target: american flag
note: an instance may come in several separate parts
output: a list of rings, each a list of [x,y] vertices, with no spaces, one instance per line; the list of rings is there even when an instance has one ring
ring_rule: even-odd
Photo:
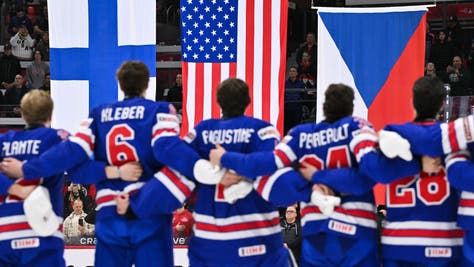
[[[181,27],[183,90],[183,118],[182,131],[185,135],[188,130],[204,119],[220,117],[220,109],[216,101],[216,90],[219,83],[226,78],[235,77],[242,79],[249,84],[252,102],[247,109],[247,115],[263,119],[272,123],[281,131],[283,124],[283,103],[286,57],[286,40],[288,0],[181,0]]]

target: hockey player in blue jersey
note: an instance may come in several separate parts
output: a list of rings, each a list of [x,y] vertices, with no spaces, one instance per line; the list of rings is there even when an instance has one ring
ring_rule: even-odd
[[[387,183],[386,192],[386,201],[387,213],[383,226],[381,239],[383,258],[383,266],[394,267],[411,266],[415,267],[430,266],[463,266],[462,248],[464,231],[456,226],[457,210],[459,199],[457,191],[450,186],[443,167],[438,165],[428,173],[423,171],[406,177],[396,177],[384,176],[382,172],[377,182]],[[443,84],[440,80],[427,77],[422,77],[413,84],[413,104],[416,114],[413,124],[420,127],[431,128],[442,123],[435,119],[442,106],[445,99],[445,90]],[[364,155],[358,159],[362,167],[364,161],[372,161],[373,159]],[[411,161],[420,162],[426,162],[427,157],[422,158],[418,155]]]
[[[308,164],[321,171],[322,176],[317,172],[312,181],[322,183],[334,189],[341,198],[341,205],[336,207],[332,213],[322,213],[322,209],[310,203],[302,203],[303,244],[301,266],[379,266],[377,254],[377,238],[375,208],[372,187],[375,183],[365,175],[357,171],[357,162],[355,158],[361,151],[370,150],[376,145],[377,139],[375,132],[368,122],[360,118],[352,117],[354,94],[352,88],[341,84],[334,84],[329,86],[325,94],[324,112],[326,119],[320,123],[310,123],[297,126],[278,144],[273,152],[262,152],[245,155],[229,151],[222,155],[223,151],[218,149],[211,151],[211,161],[233,170],[242,175],[251,177],[275,172],[270,178],[277,181],[293,176],[294,171],[285,167],[294,162],[298,162],[303,165]],[[352,167],[353,176],[348,173],[329,180],[322,170]],[[263,185],[270,188],[261,191],[265,195],[273,191],[270,185]],[[350,143],[353,148],[351,154]]]
[[[289,254],[283,243],[279,223],[279,214],[276,206],[264,200],[252,187],[252,182],[244,178],[234,186],[246,192],[230,201],[227,189],[223,185],[205,176],[197,180],[196,192],[197,198],[194,207],[194,217],[195,221],[194,234],[191,238],[188,250],[190,266],[289,266]],[[231,78],[222,82],[217,89],[217,100],[222,110],[222,119],[209,119],[201,122],[186,135],[185,141],[204,158],[208,157],[209,152],[218,142],[229,151],[245,153],[260,151],[272,151],[279,140],[279,133],[272,125],[261,120],[245,116],[244,112],[250,102],[249,90],[247,84],[242,80]],[[130,197],[130,208],[138,217],[149,216],[162,200],[156,197],[153,187],[160,186],[152,181],[147,184],[136,194]],[[311,185],[299,177],[303,187],[298,191],[292,188],[280,193],[294,200],[308,200],[311,192]],[[180,194],[176,194],[176,198],[180,198]]]
[[[63,183],[63,175],[58,175],[30,180],[21,179],[13,180],[0,173],[0,266],[36,266],[40,267],[57,266],[66,266],[63,257],[64,245],[62,232],[60,230],[60,225],[62,221],[63,201],[62,191]],[[48,94],[39,90],[32,90],[24,96],[21,102],[22,116],[26,124],[26,129],[22,131],[10,131],[0,136],[0,142],[2,150],[2,157],[14,157],[20,160],[27,160],[37,157],[53,145],[62,142],[67,136],[66,132],[49,128],[53,107],[53,103]],[[32,207],[39,210],[44,209],[42,214],[49,223],[43,224],[28,220],[30,215],[25,213],[23,207],[25,198],[33,198],[44,192],[44,200],[47,207]],[[36,186],[35,193],[31,193]]]
[[[171,219],[171,213],[156,214],[146,219],[127,220],[116,213],[115,197],[122,192],[134,193],[158,171],[165,165],[171,166],[181,171],[185,175],[193,177],[193,164],[201,158],[179,138],[179,124],[173,106],[167,103],[150,101],[144,98],[149,79],[149,71],[142,62],[124,62],[117,71],[117,78],[126,98],[122,101],[98,106],[91,111],[89,119],[84,122],[81,129],[66,141],[54,147],[39,158],[22,163],[4,160],[3,169],[12,176],[36,177],[54,174],[73,168],[89,160],[91,156],[104,165],[120,166],[128,162],[140,162],[143,168],[143,173],[138,182],[129,182],[121,180],[107,180],[103,168],[95,174],[94,180],[103,179],[97,183],[96,247],[95,266],[147,266],[173,266]],[[158,174],[170,184],[179,185],[177,190],[192,191],[193,185],[181,182],[181,175],[169,168]],[[180,206],[179,202],[175,207],[169,207],[175,209]],[[187,160],[181,160],[185,154]]]
[[[472,135],[474,132],[474,121],[473,114],[467,117],[460,118],[448,123],[441,123],[426,127],[415,125],[411,123],[394,125],[387,125],[387,130],[393,131],[399,134],[404,138],[409,141],[410,145],[409,149],[415,154],[437,157],[448,154],[445,160],[448,180],[452,186],[461,191],[462,191],[459,202],[457,224],[465,230],[463,248],[464,257],[468,261],[467,266],[474,265],[474,212],[472,201],[474,198],[474,187],[472,181],[472,177],[474,166],[470,155],[474,152],[474,145]]]

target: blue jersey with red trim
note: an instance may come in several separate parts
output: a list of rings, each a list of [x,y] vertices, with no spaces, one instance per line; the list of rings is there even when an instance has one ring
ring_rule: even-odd
[[[462,150],[466,150],[469,143],[474,142],[474,118],[472,114],[467,117],[460,118],[448,123],[440,123],[428,125],[420,125],[415,123],[395,124],[385,126],[385,130],[394,131],[398,133],[403,137],[408,140],[411,146],[411,151],[417,155],[427,155],[435,157]]]
[[[222,165],[244,175],[262,175],[272,173],[278,169],[289,165],[293,162],[303,162],[313,165],[319,170],[326,170],[353,167],[357,169],[356,155],[367,149],[372,149],[376,144],[376,135],[372,127],[366,120],[355,117],[346,117],[332,123],[324,122],[299,125],[292,129],[272,153],[255,153],[248,155],[242,155],[235,153],[225,153],[221,160]],[[314,182],[319,182],[323,179],[325,184],[333,188],[338,188],[343,202],[330,217],[323,215],[317,207],[308,203],[302,203],[302,224],[304,228],[303,235],[308,236],[321,232],[326,232],[347,237],[375,239],[376,233],[375,209],[372,188],[374,182],[365,175],[358,173],[351,175],[345,170],[348,175],[338,179],[313,178]],[[278,171],[271,178],[278,178],[278,176],[288,176],[292,172]],[[352,191],[351,187],[341,187],[341,182],[347,180],[346,184],[360,184]],[[267,192],[275,191],[268,188]],[[355,182],[349,179],[356,179]]]
[[[110,216],[117,216],[115,209],[115,196],[121,192],[135,192],[159,170],[166,164],[177,169],[185,175],[192,176],[194,162],[200,157],[179,138],[179,122],[172,105],[164,102],[156,102],[140,97],[135,97],[112,103],[98,106],[91,111],[88,119],[82,123],[77,133],[65,142],[47,152],[39,159],[26,162],[23,166],[25,177],[37,176],[41,174],[55,173],[61,170],[67,170],[86,162],[92,157],[97,161],[104,162],[109,165],[120,166],[128,162],[139,161],[143,169],[143,173],[138,182],[134,183],[124,181],[120,179],[105,179],[104,170],[99,170],[91,177],[80,177],[76,180],[81,183],[97,183],[97,191],[96,198],[98,219]],[[179,160],[185,154],[188,160]]]
[[[194,234],[190,242],[189,253],[191,259],[197,259],[201,262],[213,262],[223,264],[229,262],[243,266],[247,263],[254,263],[260,258],[264,258],[273,253],[281,250],[283,244],[279,222],[279,216],[276,206],[266,201],[253,189],[249,195],[233,204],[229,204],[224,200],[223,193],[224,188],[220,185],[211,185],[197,184],[197,197],[194,209],[194,217],[195,221]],[[185,141],[204,158],[208,158],[210,150],[214,148],[217,143],[221,144],[226,150],[244,153],[249,153],[259,151],[272,151],[279,140],[279,133],[272,125],[261,120],[245,116],[226,119],[211,119],[201,122],[185,136]]]
[[[421,171],[419,173],[398,179],[386,180],[382,182],[388,182],[386,195],[387,215],[382,232],[382,244],[384,258],[414,262],[448,261],[462,258],[462,250],[464,231],[456,226],[457,210],[459,199],[459,194],[448,181],[444,168],[438,174],[430,175]],[[399,125],[388,125],[386,129],[398,132],[409,141],[413,152],[417,155],[429,154],[434,155],[443,155],[443,151],[458,150],[457,137],[449,142],[449,132],[455,136],[455,125],[463,121],[446,124],[435,122],[426,122],[422,123],[416,122]],[[413,161],[419,161],[420,157],[416,156]],[[426,142],[433,142],[428,146]]]
[[[38,176],[33,179],[26,180],[22,178],[16,180],[12,180],[3,175],[0,175],[0,184],[4,185],[0,188],[0,253],[6,254],[15,249],[38,247],[42,249],[47,249],[56,248],[59,244],[62,250],[62,231],[59,230],[52,234],[51,238],[56,238],[61,241],[60,243],[47,240],[37,235],[30,227],[24,214],[23,207],[23,200],[15,196],[6,194],[9,188],[13,183],[18,183],[22,185],[41,185],[48,189],[50,196],[53,209],[58,218],[62,221],[63,215],[63,174],[46,177]],[[1,157],[13,157],[21,161],[35,158],[39,156],[52,146],[62,142],[68,136],[67,132],[44,127],[39,127],[22,131],[10,131],[0,136],[0,143],[2,151]],[[21,239],[25,242],[16,242]]]

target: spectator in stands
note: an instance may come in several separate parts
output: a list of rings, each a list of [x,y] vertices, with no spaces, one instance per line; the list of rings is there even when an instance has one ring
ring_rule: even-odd
[[[426,36],[425,40],[426,44],[425,53],[425,62],[426,64],[429,60],[431,49],[431,48],[435,42],[436,38],[436,34],[435,33],[431,31],[429,23],[426,23]]]
[[[42,61],[42,54],[40,51],[36,50],[34,53],[34,60],[32,64],[26,69],[26,75],[27,87],[30,89],[37,89],[43,86],[44,84],[46,72],[47,73],[51,72],[48,64]]]
[[[24,80],[22,75],[18,74],[15,77],[15,81],[6,88],[7,89],[5,93],[5,104],[8,105],[7,109],[8,115],[6,116],[11,117],[20,117],[20,110],[19,108],[20,102],[22,98],[28,91],[28,89],[26,88]]]
[[[43,90],[49,93],[50,94],[51,89],[50,84],[51,80],[50,79],[50,73],[46,73],[45,76],[45,77],[44,81],[43,86],[42,85],[39,89]]]
[[[50,59],[49,34],[48,32],[42,32],[40,36],[41,36],[41,38],[38,42],[35,47],[35,50],[40,51],[43,57],[43,61],[47,61],[47,63]]]
[[[23,26],[27,27],[28,31],[32,32],[33,29],[31,20],[26,16],[24,11],[21,7],[16,10],[16,16],[12,16],[8,29],[8,33],[13,36],[17,34],[21,26]]]
[[[429,61],[434,63],[436,68],[438,77],[442,77],[447,67],[451,62],[453,58],[456,54],[456,50],[452,43],[447,41],[446,33],[445,29],[438,32],[438,39],[436,44],[431,47],[430,57]]]
[[[463,68],[461,56],[454,56],[452,61],[452,65],[448,66],[446,70],[445,82],[449,82],[451,87],[450,94],[452,96],[466,96],[472,94],[470,86],[471,84],[471,75],[469,71]]]
[[[48,7],[45,5],[42,10],[42,14],[37,17],[35,22],[33,26],[33,32],[35,36],[42,38],[45,32],[46,33],[47,33],[49,28],[48,21]],[[49,61],[49,58],[46,60],[46,54],[44,54],[45,56],[45,61],[48,61]]]
[[[296,204],[286,208],[285,215],[282,219],[280,223],[282,230],[283,237],[283,241],[285,246],[290,249],[297,263],[299,264],[299,260],[301,252],[302,241],[302,237],[301,226],[299,220],[299,216]]]
[[[315,34],[311,32],[308,32],[306,36],[306,43],[304,43],[304,46],[298,49],[296,59],[298,65],[300,64],[303,58],[303,52],[308,52],[312,61],[315,66],[317,62],[317,48]]]
[[[438,76],[436,74],[436,69],[434,63],[430,62],[428,62],[425,67],[425,72],[424,76],[430,77],[434,77]]]
[[[452,43],[455,47],[457,51],[461,51],[462,52],[464,48],[464,32],[459,24],[457,16],[453,15],[448,18],[447,41]]]
[[[0,58],[0,76],[1,88],[5,89],[9,87],[13,84],[15,80],[15,76],[21,72],[21,68],[19,60],[14,56],[12,54],[12,46],[8,43],[4,45],[4,54]]]
[[[64,214],[69,214],[73,211],[72,206],[75,200],[81,200],[83,207],[86,212],[89,212],[92,207],[92,201],[88,195],[87,194],[87,189],[82,185],[74,183],[70,182],[72,183],[68,186],[67,192],[64,198]]]
[[[299,78],[305,83],[306,87],[311,88],[315,87],[316,83],[316,65],[313,64],[311,58],[310,53],[306,52],[303,52],[302,57],[302,59],[298,67]]]
[[[284,116],[284,132],[285,134],[293,127],[301,122],[302,114],[302,104],[301,102],[304,98],[306,85],[298,78],[298,72],[296,66],[290,66],[288,73],[288,78],[285,83],[285,93]]]
[[[20,60],[31,60],[32,58],[33,52],[33,48],[35,43],[33,39],[32,39],[26,26],[20,24],[18,32],[10,39],[10,43],[12,46],[12,51],[13,55],[17,57]]]
[[[182,206],[174,212],[173,213],[173,219],[172,223],[173,227],[173,237],[178,238],[185,238],[184,243],[180,241],[179,245],[183,245],[188,243],[188,239],[191,235],[193,231],[194,220],[190,211],[186,209],[186,201]]]
[[[169,89],[167,93],[166,100],[167,102],[171,102],[176,108],[178,111],[181,110],[182,106],[182,96],[183,98],[182,91],[182,75],[183,74],[179,73],[176,75],[175,82],[176,82],[174,86]]]
[[[80,199],[76,199],[73,203],[73,210],[68,217],[65,218],[63,225],[65,238],[65,242],[68,244],[80,244],[79,239],[82,237],[93,236],[94,234],[95,226],[86,222],[84,218],[88,215],[83,211],[83,204]]]

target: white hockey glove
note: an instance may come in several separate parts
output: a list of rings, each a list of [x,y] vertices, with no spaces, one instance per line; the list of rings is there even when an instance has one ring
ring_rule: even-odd
[[[390,131],[380,130],[378,136],[379,134],[379,146],[383,154],[389,158],[394,158],[398,156],[399,157],[406,161],[410,161],[414,158],[410,150],[410,143],[396,132]]]
[[[213,166],[208,160],[200,159],[195,163],[193,171],[195,177],[197,181],[203,184],[212,185],[218,184],[221,180],[226,171],[226,169],[220,168],[217,166]]]
[[[311,201],[314,205],[318,206],[321,211],[325,216],[329,216],[333,213],[335,206],[336,206],[340,205],[341,201],[340,197],[325,195],[318,191],[314,191],[311,195]]]
[[[249,194],[250,194],[253,189],[253,183],[247,180],[242,180],[236,184],[226,187],[223,192],[225,201],[231,204],[233,204],[238,200],[244,198]]]

